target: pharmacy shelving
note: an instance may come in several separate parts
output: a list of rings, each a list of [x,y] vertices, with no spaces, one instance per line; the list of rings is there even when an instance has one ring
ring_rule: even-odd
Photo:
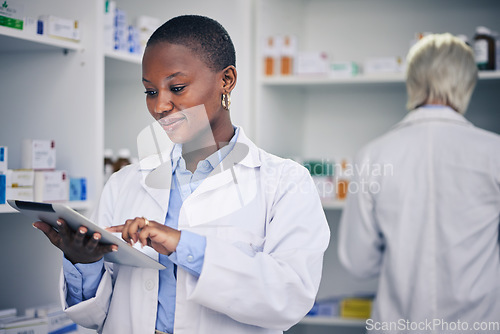
[[[106,51],[105,52],[105,57],[106,57],[110,59],[118,60],[126,62],[133,64],[141,64],[142,62],[142,55],[127,53],[129,52],[118,51],[112,50],[108,50]]]
[[[44,36],[33,33],[31,34],[25,31],[7,27],[0,26],[0,52],[35,51],[39,51],[57,48],[57,49],[77,51],[83,50],[83,46],[77,42]]]
[[[361,74],[353,77],[331,77],[327,75],[295,76],[279,76],[261,77],[260,80],[261,85],[268,86],[311,86],[346,85],[373,84],[396,83],[405,83],[404,73],[387,73],[385,74],[373,74],[365,75]],[[479,71],[479,80],[500,80],[500,71]]]
[[[365,327],[366,323],[365,319],[344,318],[340,317],[314,316],[305,316],[300,322],[300,324],[305,325],[313,325],[336,326],[360,327]]]
[[[262,47],[267,37],[278,35],[294,35],[297,39],[299,51],[312,52],[326,52],[332,61],[352,61],[362,65],[365,60],[371,57],[405,57],[415,33],[422,32],[465,34],[472,39],[476,26],[484,25],[495,31],[500,31],[500,3],[483,0],[473,3],[466,0],[456,0],[405,2],[390,0],[375,2],[368,0],[353,1],[343,0],[256,0],[255,5],[255,114],[255,138],[257,145],[270,152],[284,157],[336,160],[345,158],[352,159],[360,149],[370,141],[388,131],[406,115],[406,91],[404,73],[360,74],[354,77],[308,76],[264,76]],[[340,202],[322,203],[333,235],[325,257],[322,280],[318,295],[319,299],[341,294],[376,290],[377,280],[358,280],[341,267],[336,250],[338,243],[337,232],[344,203]],[[500,115],[494,112],[495,106],[500,104],[500,71],[479,72],[479,81],[466,115],[475,125],[500,133]],[[293,333],[331,332],[333,326],[340,334],[344,319],[305,317]],[[355,320],[353,330],[360,333],[364,332],[364,321]]]
[[[66,205],[77,211],[84,211],[88,210],[92,208],[92,202],[86,201],[69,201],[67,202],[58,202],[58,204],[61,204]],[[12,208],[10,205],[6,204],[0,204],[0,214],[3,213],[17,213],[18,211]]]
[[[89,213],[96,202],[102,189],[104,109],[104,59],[102,34],[103,18],[99,15],[104,7],[104,0],[83,1],[79,0],[23,0],[24,15],[30,17],[49,15],[78,20],[82,38],[80,42],[67,41],[29,33],[5,27],[0,27],[0,64],[2,88],[0,92],[0,144],[8,147],[8,167],[12,169],[21,168],[21,144],[24,139],[50,139],[56,142],[56,170],[66,170],[70,177],[87,177],[87,202],[64,203],[85,214]],[[7,205],[0,205],[0,232],[10,236],[0,248],[0,253],[7,255],[1,257],[0,262],[5,274],[0,276],[1,294],[0,308],[16,307],[21,311],[27,307],[58,302],[58,283],[60,271],[61,254],[42,234],[31,227],[32,220],[23,215],[17,214]]]

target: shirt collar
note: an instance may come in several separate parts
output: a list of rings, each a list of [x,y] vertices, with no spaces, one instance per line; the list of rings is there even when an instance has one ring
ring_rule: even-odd
[[[413,123],[417,123],[429,121],[444,121],[458,123],[471,126],[472,124],[461,114],[457,112],[451,108],[447,106],[441,105],[425,105],[409,112],[400,123],[397,124],[396,127],[405,126]]]
[[[234,134],[227,145],[223,146],[223,147],[206,158],[206,159],[199,162],[197,168],[201,167],[205,164],[204,168],[209,167],[211,171],[218,165],[219,165],[224,158],[229,154],[234,147],[238,138],[240,127],[234,127],[233,125]],[[172,165],[172,174],[179,167],[186,170],[186,165],[184,160],[182,157],[182,144],[175,143],[173,149],[171,153]],[[206,161],[207,161],[210,166],[206,166]]]

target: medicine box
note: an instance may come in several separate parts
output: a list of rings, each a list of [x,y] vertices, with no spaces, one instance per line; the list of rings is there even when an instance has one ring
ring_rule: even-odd
[[[354,62],[346,61],[344,62],[332,62],[330,65],[330,76],[336,78],[344,78],[353,77],[359,74],[359,69],[358,65]]]
[[[36,171],[34,179],[34,200],[40,202],[46,202],[69,201],[69,179],[65,171]]]
[[[156,29],[160,26],[162,22],[159,18],[142,15],[136,18],[136,25],[139,31],[139,41],[141,46],[141,50],[144,50],[146,45],[149,38]]]
[[[7,187],[33,187],[34,183],[34,170],[28,169],[17,169],[15,170],[7,170],[6,175],[6,180]]]
[[[48,305],[39,307],[29,308],[25,310],[25,315],[27,316],[45,319],[47,323],[48,327],[48,334],[55,334],[72,333],[78,330],[77,326],[68,316],[63,310],[59,304],[54,305]]]
[[[6,146],[0,146],[0,173],[4,173],[7,171],[8,167],[8,150]]]
[[[54,170],[56,167],[56,149],[54,140],[45,140],[27,139],[23,141],[22,160],[22,169],[45,170]]]
[[[32,187],[6,187],[6,199],[20,200],[23,201],[33,201],[34,199],[34,188]]]
[[[392,73],[398,73],[403,71],[404,65],[399,57],[380,57],[378,58],[369,58],[365,60],[364,65],[364,73],[367,74]]]
[[[80,41],[80,31],[77,20],[62,18],[52,15],[43,15],[39,17],[38,34],[42,34],[51,37],[75,41]]]
[[[24,316],[16,316],[16,317],[0,320],[0,332],[2,329],[4,334],[25,334],[27,333],[32,334],[48,334],[48,328],[47,323],[45,319],[28,317]]]
[[[2,0],[0,3],[0,26],[4,26],[16,29],[22,30],[24,21],[24,6],[17,0]]]
[[[69,199],[71,201],[85,201],[87,198],[87,193],[86,189],[87,187],[87,183],[86,178],[70,178],[70,182]]]
[[[297,58],[295,69],[295,73],[298,75],[317,75],[328,74],[329,70],[328,55],[324,52],[299,52]]]
[[[6,202],[6,175],[2,174],[0,174],[0,204],[5,204]]]

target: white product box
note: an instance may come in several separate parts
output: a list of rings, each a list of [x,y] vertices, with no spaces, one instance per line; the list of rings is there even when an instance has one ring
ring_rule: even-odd
[[[390,73],[398,73],[403,71],[403,67],[402,60],[398,57],[383,57],[379,58],[369,58],[365,60],[364,65],[364,74]]]
[[[16,29],[22,30],[24,21],[23,19],[24,15],[24,5],[18,0],[3,0],[0,4],[0,26],[4,26]]]
[[[7,187],[33,187],[34,183],[34,170],[22,169],[17,169],[15,170],[7,170],[6,175],[6,183]]]
[[[0,329],[4,329],[3,330],[5,334],[27,334],[25,333],[34,334],[48,334],[48,328],[47,323],[45,319],[22,316],[23,317],[16,317],[6,320],[0,320]]]
[[[328,57],[325,52],[298,52],[295,68],[295,73],[298,75],[321,75],[328,74],[329,70]]]
[[[142,52],[145,48],[146,44],[148,40],[152,34],[162,23],[162,22],[159,18],[142,15],[137,17],[136,22],[136,26],[139,31],[139,39]]]
[[[50,15],[43,15],[39,17],[39,21],[41,21],[43,27],[42,30],[42,34],[52,37],[70,40],[75,41],[80,41],[80,31],[78,21],[70,19],[62,18],[56,16]]]
[[[36,35],[37,34],[38,26],[38,20],[33,17],[25,17],[24,20],[24,31],[28,34],[32,35]]]
[[[11,318],[16,316],[17,314],[17,309],[15,308],[11,308],[7,309],[1,309],[0,312],[0,323],[3,319],[4,320],[7,318]]]
[[[6,190],[6,199],[11,199],[25,201],[33,201],[34,199],[34,188],[32,187],[7,187]]]
[[[0,173],[4,173],[7,171],[8,167],[8,148],[5,146],[0,146]]]
[[[55,333],[61,334],[73,332],[78,330],[77,326],[67,315],[59,304],[50,305],[33,308],[29,308],[25,310],[25,315],[31,317],[35,317],[45,319],[47,323],[48,327],[48,334]]]
[[[42,140],[28,139],[23,141],[22,164],[22,169],[45,170],[52,170],[56,168],[56,149],[54,140]]]
[[[359,72],[359,68],[357,64],[354,62],[349,61],[346,61],[342,62],[334,62],[330,63],[330,76],[336,78],[347,78],[356,76]]]
[[[69,179],[65,171],[35,171],[34,186],[34,200],[41,202],[68,201],[69,199]]]

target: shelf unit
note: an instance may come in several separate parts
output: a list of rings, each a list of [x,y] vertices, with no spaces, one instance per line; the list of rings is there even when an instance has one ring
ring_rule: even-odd
[[[133,64],[141,64],[142,62],[142,56],[137,54],[134,54],[112,50],[106,50],[104,54],[106,58],[112,59],[119,60]]]
[[[330,77],[326,75],[296,76],[281,76],[259,77],[260,84],[264,86],[302,86],[307,87],[311,86],[346,85],[374,84],[395,83],[405,83],[404,73],[386,73],[388,74],[368,75],[359,75],[352,77]],[[500,71],[479,71],[479,80],[500,80]]]
[[[500,32],[500,4],[482,0],[473,4],[465,0],[456,0],[405,2],[390,0],[379,2],[364,0],[354,2],[346,0],[257,0],[255,18],[256,71],[255,94],[256,98],[255,115],[255,137],[257,145],[274,154],[291,158],[338,161],[345,158],[351,160],[364,145],[388,131],[406,115],[406,91],[404,73],[396,73],[361,75],[350,78],[323,76],[263,76],[262,42],[269,36],[291,34],[297,37],[299,51],[325,51],[333,61],[353,61],[361,65],[368,57],[406,56],[411,40],[417,32],[429,31],[439,33],[467,34],[471,39],[476,26],[483,25]],[[373,291],[377,288],[377,280],[359,280],[344,270],[339,261],[337,251],[337,231],[344,203],[324,204],[325,212],[333,235],[329,247],[325,254],[323,275],[318,298],[326,298],[333,295]],[[479,72],[479,81],[466,115],[475,125],[500,134],[500,117],[494,113],[494,106],[499,104],[500,71]],[[322,318],[306,317],[299,325],[289,330],[290,334],[331,333],[333,325],[339,332],[364,333],[364,321],[355,321],[352,330],[340,329],[344,324],[337,318]]]
[[[5,45],[9,45],[8,48],[9,52],[20,51],[26,51],[55,49],[59,49],[77,51],[83,50],[83,47],[80,43],[76,42],[49,37],[35,34],[31,34],[23,30],[21,30],[0,26],[0,44]]]
[[[66,205],[68,206],[75,210],[80,211],[86,211],[91,209],[93,205],[93,203],[88,201],[69,201],[65,202],[58,202],[56,203]],[[0,214],[5,213],[18,213],[18,211],[12,208],[10,205],[6,204],[1,204],[0,207]]]
[[[305,316],[300,322],[300,324],[305,325],[313,325],[336,326],[362,327],[364,328],[366,324],[365,320],[361,319],[356,319],[336,317],[316,316]]]

